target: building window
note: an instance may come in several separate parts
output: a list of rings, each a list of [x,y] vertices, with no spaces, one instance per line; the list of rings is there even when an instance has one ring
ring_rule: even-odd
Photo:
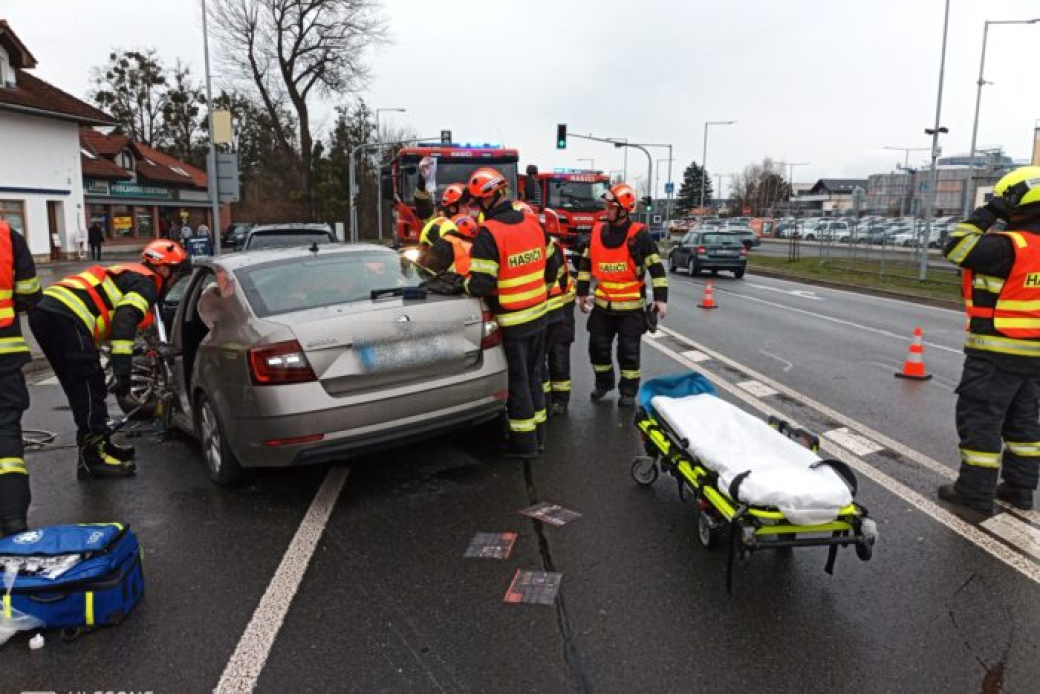
[[[112,217],[112,238],[116,240],[134,238],[134,227],[133,210],[131,206],[123,205],[115,205],[111,207]]]
[[[87,210],[89,221],[89,225],[98,224],[101,228],[106,238],[111,238],[110,217],[108,206],[92,204],[87,206]]]
[[[23,237],[27,237],[25,225],[25,202],[20,200],[0,200],[0,220],[6,221],[12,229],[20,233]]]
[[[153,238],[155,235],[153,226],[152,207],[135,207],[136,234],[138,238]]]

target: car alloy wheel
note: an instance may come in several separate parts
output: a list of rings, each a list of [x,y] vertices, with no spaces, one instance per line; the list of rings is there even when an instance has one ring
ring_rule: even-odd
[[[214,413],[208,400],[202,399],[200,413],[200,437],[207,466],[213,476],[219,476],[223,468],[222,449],[222,440],[220,430]]]

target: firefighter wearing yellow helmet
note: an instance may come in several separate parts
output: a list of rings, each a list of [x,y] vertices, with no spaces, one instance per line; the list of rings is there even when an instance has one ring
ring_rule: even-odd
[[[960,443],[960,470],[957,482],[938,488],[940,499],[987,514],[993,513],[995,497],[1026,511],[1033,508],[1033,493],[1037,487],[1040,467],[1040,166],[1018,168],[997,181],[991,200],[956,227],[944,249],[945,258],[961,268],[968,326],[963,373],[957,392],[956,421]],[[1002,230],[992,229],[1000,220],[1007,226]]]

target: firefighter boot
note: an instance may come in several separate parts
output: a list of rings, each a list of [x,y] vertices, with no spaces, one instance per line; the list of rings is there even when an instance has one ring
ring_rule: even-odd
[[[1032,490],[1027,488],[1014,486],[1002,481],[998,486],[996,490],[996,494],[997,498],[1010,504],[1018,509],[1028,511],[1034,509],[1033,495]]]
[[[132,462],[135,458],[136,452],[134,446],[120,444],[114,441],[111,433],[104,436],[103,447],[103,452],[107,455],[121,462]]]
[[[79,454],[77,472],[79,478],[97,477],[108,478],[126,477],[136,474],[136,465],[131,461],[122,461],[105,452],[105,441],[102,435],[93,435],[86,438],[79,448]]]
[[[968,497],[959,491],[956,484],[941,485],[938,489],[938,494],[939,498],[949,503],[968,508],[989,516],[994,514],[994,504],[992,500],[986,500]]]
[[[635,398],[633,395],[623,394],[620,395],[617,403],[619,407],[625,407],[623,408],[632,407],[635,405]]]
[[[27,531],[28,527],[25,519],[8,519],[6,520],[0,521],[0,538],[22,533]]]

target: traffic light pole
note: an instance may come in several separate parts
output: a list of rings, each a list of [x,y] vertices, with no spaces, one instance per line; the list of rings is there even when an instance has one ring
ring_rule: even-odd
[[[633,148],[641,150],[646,156],[648,161],[648,167],[647,186],[649,195],[651,200],[653,199],[653,193],[650,189],[653,184],[653,159],[647,147],[665,147],[669,148],[669,159],[671,159],[671,145],[645,144],[641,144],[631,143],[626,140],[622,141],[618,138],[605,138],[597,137],[590,135],[580,135],[569,132],[568,137],[613,144],[617,148]],[[651,211],[648,206],[645,210],[646,224],[648,234],[651,227]]]

